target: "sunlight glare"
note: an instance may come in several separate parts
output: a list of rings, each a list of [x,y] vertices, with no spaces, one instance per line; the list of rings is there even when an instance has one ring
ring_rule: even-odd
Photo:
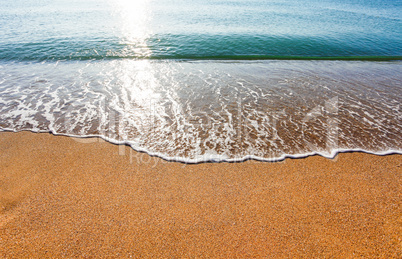
[[[126,51],[133,52],[137,55],[142,56],[150,56],[150,50],[147,45],[147,40],[150,34],[150,13],[148,4],[149,0],[118,0],[114,2],[115,10],[120,19],[119,24],[122,34],[122,43],[128,45]]]

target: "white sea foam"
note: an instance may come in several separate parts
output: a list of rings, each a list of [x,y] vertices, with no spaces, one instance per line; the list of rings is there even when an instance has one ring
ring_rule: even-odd
[[[191,163],[210,161],[236,162],[251,159],[263,161],[275,161],[318,154],[332,159],[339,152],[361,151],[376,154],[402,153],[401,121],[402,113],[400,109],[402,84],[401,62],[299,61],[280,61],[228,62],[206,61],[201,62],[179,61],[117,60],[112,61],[97,61],[26,63],[4,63],[0,72],[0,129],[15,131],[26,130],[78,137],[100,137],[112,143],[130,145],[133,149],[169,160]]]

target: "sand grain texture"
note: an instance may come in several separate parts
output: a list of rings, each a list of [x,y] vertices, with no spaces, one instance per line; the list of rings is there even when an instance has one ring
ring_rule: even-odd
[[[1,132],[0,140],[0,258],[29,257],[91,257],[95,256],[130,257],[269,257],[365,257],[400,258],[402,254],[402,232],[401,155],[378,156],[359,153],[340,154],[336,159],[331,160],[317,156],[300,159],[289,159],[276,163],[254,162],[187,165],[169,162],[95,139],[76,139],[43,133],[39,134],[24,132],[17,133]]]

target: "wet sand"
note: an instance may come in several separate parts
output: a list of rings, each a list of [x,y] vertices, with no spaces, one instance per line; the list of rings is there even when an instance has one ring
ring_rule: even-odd
[[[0,257],[6,258],[23,257],[90,257],[94,256],[131,257],[273,257],[372,257],[397,258],[402,255],[402,155],[379,156],[360,153],[344,153],[331,160],[318,156],[272,163],[249,161],[242,163],[230,163],[187,165],[162,160],[96,139],[77,139],[44,133],[38,134],[27,132],[15,133],[1,132],[0,140]]]

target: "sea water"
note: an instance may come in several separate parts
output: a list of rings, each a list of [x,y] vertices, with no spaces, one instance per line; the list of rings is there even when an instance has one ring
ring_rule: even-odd
[[[401,93],[402,87],[402,1],[352,0],[332,1],[299,0],[257,1],[250,0],[216,1],[145,0],[129,1],[95,1],[89,0],[59,1],[7,1],[1,0],[0,12],[0,129],[16,131],[26,130],[83,137],[98,136],[114,143],[127,144],[138,150],[172,160],[187,162],[218,161],[239,161],[251,158],[269,161],[312,154],[333,157],[338,151],[359,150],[379,154],[402,153]]]

